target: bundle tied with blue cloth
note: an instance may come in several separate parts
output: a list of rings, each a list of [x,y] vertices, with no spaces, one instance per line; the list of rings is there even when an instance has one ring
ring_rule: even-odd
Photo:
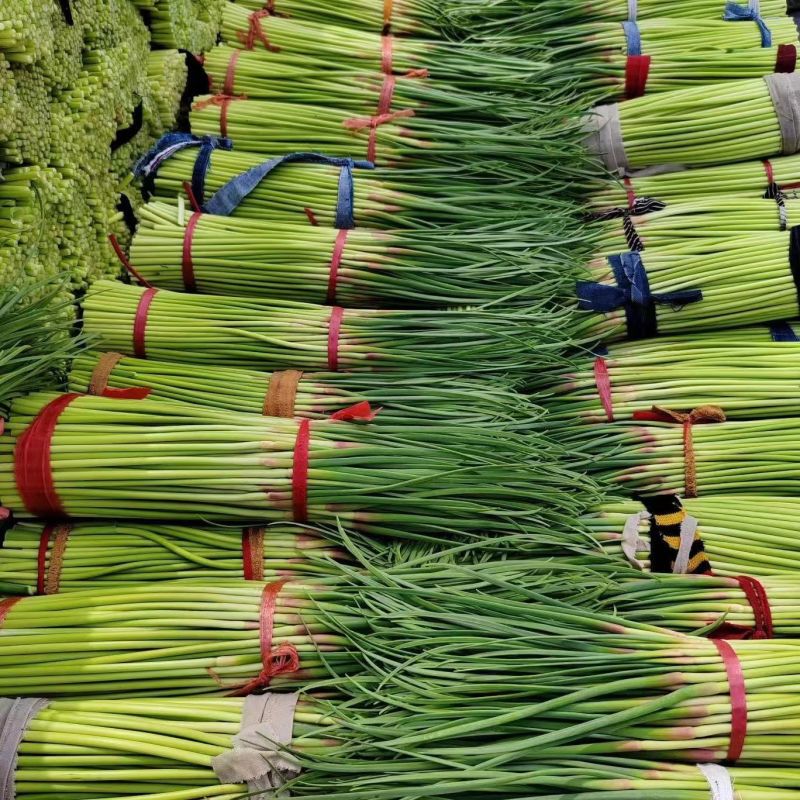
[[[790,155],[800,151],[800,76],[796,73],[775,73],[762,78],[732,81],[637,98],[624,103],[598,106],[587,115],[585,124],[587,148],[607,170],[617,174],[654,165],[702,166],[781,155]]]
[[[678,248],[650,248],[638,253],[630,252],[596,259],[588,265],[593,281],[578,281],[577,288],[579,312],[591,312],[583,321],[584,332],[611,341],[622,338],[639,339],[657,335],[709,331],[796,317],[798,313],[798,289],[800,285],[800,227],[796,226],[789,231],[756,234],[729,239],[693,240]]]

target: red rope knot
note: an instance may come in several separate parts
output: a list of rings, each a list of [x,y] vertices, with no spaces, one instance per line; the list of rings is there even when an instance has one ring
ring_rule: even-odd
[[[248,18],[248,29],[246,33],[242,31],[237,31],[237,37],[247,50],[253,50],[255,45],[256,41],[260,41],[267,50],[273,52],[279,52],[281,48],[271,43],[261,24],[261,20],[274,15],[274,9],[266,7],[250,14]]]
[[[726,421],[725,413],[721,408],[711,405],[702,405],[688,413],[678,412],[656,406],[650,411],[637,412],[633,413],[633,419],[638,420],[679,423],[683,425],[684,465],[684,482],[685,496],[689,498],[697,497],[697,485],[696,462],[692,430],[694,425],[703,424],[720,423]]]
[[[220,135],[224,137],[228,136],[228,112],[230,103],[234,101],[246,100],[247,96],[243,94],[241,95],[217,94],[198,101],[193,105],[193,110],[197,111],[215,105],[220,107]]]
[[[269,686],[273,678],[285,674],[297,672],[300,668],[300,657],[294,645],[286,641],[275,646],[273,639],[277,597],[287,581],[282,580],[266,584],[263,588],[259,616],[260,645],[262,668],[258,675],[244,685],[231,691],[229,696],[244,696]],[[219,682],[213,671],[209,670],[212,675]]]
[[[413,109],[404,109],[398,111],[378,114],[371,117],[356,117],[347,119],[342,123],[346,129],[353,130],[362,130],[368,128],[370,131],[367,154],[367,159],[374,162],[376,154],[376,143],[377,129],[382,125],[393,122],[398,119],[412,117],[416,115]]]

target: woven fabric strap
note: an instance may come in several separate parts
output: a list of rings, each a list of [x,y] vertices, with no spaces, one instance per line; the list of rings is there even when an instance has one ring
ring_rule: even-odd
[[[264,549],[265,527],[247,527],[242,532],[243,577],[247,580],[261,581],[264,577],[263,563],[264,557]]]
[[[0,799],[5,800],[14,800],[16,795],[15,776],[17,765],[19,747],[31,722],[38,713],[48,705],[50,701],[42,698],[0,698]]]
[[[697,767],[706,779],[709,785],[711,796],[710,800],[736,800],[733,778],[727,768],[718,764],[698,764]]]
[[[781,154],[790,155],[800,151],[800,76],[796,73],[778,73],[764,76],[773,104],[781,136]]]
[[[624,144],[620,120],[618,104],[599,105],[588,115],[585,127],[587,135],[585,143],[588,150],[600,158],[607,169],[614,173],[622,173],[630,167]]]
[[[88,395],[102,396],[107,388],[109,380],[113,371],[119,362],[123,358],[123,354],[115,352],[105,352],[100,355],[92,372],[87,390]]]
[[[729,764],[735,762],[741,757],[746,739],[748,726],[748,711],[745,679],[739,658],[735,650],[726,640],[712,640],[723,661],[728,679],[731,707],[731,731],[729,745],[726,759]]]
[[[772,35],[770,30],[763,19],[760,14],[760,4],[759,0],[749,0],[749,4],[746,6],[731,2],[726,3],[723,15],[723,19],[727,21],[750,21],[755,22],[760,34],[762,47],[767,48],[772,47]]]
[[[280,675],[297,672],[300,668],[300,658],[295,646],[288,642],[283,642],[276,646],[274,642],[274,621],[278,596],[286,581],[282,580],[267,584],[263,587],[259,616],[260,646],[262,669],[254,679],[230,692],[230,696],[246,696],[269,686],[273,677]]]
[[[662,422],[675,422],[683,425],[684,469],[684,496],[690,498],[697,497],[697,483],[696,460],[693,436],[693,427],[697,424],[719,423],[727,420],[723,410],[716,406],[707,405],[698,407],[687,414],[655,406],[649,412],[635,412],[632,417],[636,420],[642,420]]]
[[[40,538],[37,560],[37,594],[42,595],[57,594],[60,589],[60,582],[65,553],[72,527],[68,524],[48,524],[43,528]]]
[[[212,758],[211,765],[221,784],[246,784],[249,797],[253,800],[270,800],[286,796],[281,790],[287,781],[299,773],[300,767],[297,761],[287,750],[292,741],[295,711],[299,695],[285,693],[277,694],[249,695],[244,702],[239,733],[233,737],[233,748]]]
[[[265,397],[262,412],[264,416],[287,418],[294,418],[296,398],[299,383],[302,378],[303,372],[298,370],[286,370],[273,373],[269,379],[268,387]]]

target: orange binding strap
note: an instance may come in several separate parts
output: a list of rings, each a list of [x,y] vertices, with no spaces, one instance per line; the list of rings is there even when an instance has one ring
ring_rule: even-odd
[[[267,50],[273,52],[279,52],[281,48],[271,43],[261,24],[262,20],[274,15],[268,7],[251,13],[248,18],[248,28],[247,32],[237,31],[237,37],[247,50],[253,50],[255,45],[256,41],[260,41]]]
[[[293,418],[295,414],[295,405],[298,386],[303,374],[300,370],[286,370],[273,373],[269,378],[268,389],[265,396],[262,412],[264,416],[287,418]]]
[[[58,593],[65,552],[72,528],[70,524],[48,524],[43,528],[40,539],[37,562],[37,594],[41,595]]]
[[[4,598],[0,603],[0,629],[5,622],[7,616],[10,611],[23,597],[19,596]]]
[[[265,529],[261,527],[249,527],[242,531],[243,576],[247,580],[254,580],[261,581],[264,577],[263,563],[264,555],[264,545]]]
[[[644,411],[634,412],[633,420],[668,422],[679,423],[683,425],[684,465],[684,496],[690,498],[697,497],[697,485],[696,462],[693,438],[693,425],[698,424],[719,423],[727,420],[724,411],[716,406],[707,405],[698,407],[687,414],[655,406],[651,411]]]

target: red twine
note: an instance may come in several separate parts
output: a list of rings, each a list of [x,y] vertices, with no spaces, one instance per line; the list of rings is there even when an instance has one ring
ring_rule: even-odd
[[[651,56],[647,55],[632,55],[627,57],[625,75],[625,95],[627,99],[634,99],[642,96],[646,93],[646,89],[651,63]]]
[[[265,585],[262,594],[259,618],[260,644],[262,667],[259,675],[245,685],[230,693],[230,696],[246,696],[259,689],[266,688],[271,682],[272,678],[283,674],[295,672],[300,669],[300,657],[294,645],[285,641],[276,647],[273,647],[274,620],[278,595],[286,581],[277,581]]]
[[[113,249],[118,258],[127,272],[133,276],[140,284],[146,287],[152,286],[133,266],[122,248],[114,234],[110,234],[108,238]]]
[[[218,94],[197,102],[193,105],[194,110],[200,110],[212,105],[216,105],[220,107],[220,113],[219,124],[221,136],[227,137],[228,133],[228,112],[230,103],[235,100],[243,100],[247,99],[245,95]]]
[[[714,644],[723,660],[728,679],[731,704],[731,732],[726,761],[735,762],[741,757],[747,734],[748,716],[746,687],[743,672],[739,658],[732,646],[725,640],[714,640]]]
[[[232,53],[227,66],[225,78],[223,86],[223,94],[230,96],[235,95],[235,75],[238,61],[242,51],[236,48]]]
[[[246,34],[242,31],[237,31],[237,37],[247,50],[253,50],[255,45],[256,41],[260,41],[267,50],[273,52],[279,52],[281,48],[271,43],[261,24],[261,20],[265,18],[273,15],[273,9],[265,8],[250,14],[248,18],[248,30]]]
[[[185,289],[188,292],[196,292],[197,288],[194,270],[192,252],[193,240],[196,228],[202,214],[200,211],[195,211],[192,215],[185,229],[182,251],[182,276]]]
[[[263,580],[264,576],[263,566],[265,529],[261,527],[249,527],[242,530],[242,541],[243,575],[246,580]]]
[[[615,422],[613,407],[612,392],[609,373],[606,359],[602,357],[596,357],[594,364],[594,374],[599,397],[606,415],[608,422]]]
[[[775,183],[774,176],[774,171],[773,166],[768,158],[762,161],[764,167],[767,179],[768,184],[771,185]]]
[[[363,117],[352,118],[345,120],[343,124],[345,128],[352,130],[360,130],[366,128],[370,129],[367,153],[367,159],[375,162],[377,142],[377,130],[379,126],[393,122],[398,118],[411,117],[415,115],[414,109],[405,109],[399,111],[380,114],[369,118]]]
[[[318,226],[319,224],[317,219],[313,211],[310,207],[304,207],[304,211],[309,221],[312,226]]]
[[[0,627],[2,627],[10,610],[21,600],[24,599],[20,596],[15,597],[10,597],[6,598],[0,602]]]
[[[14,452],[14,470],[17,489],[25,507],[30,514],[43,518],[64,517],[66,513],[54,485],[51,456],[52,441],[60,415],[80,395],[76,393],[67,393],[59,396],[46,405],[38,414],[17,440]]]
[[[189,200],[191,207],[194,211],[198,212],[202,210],[197,198],[189,181],[183,181],[183,187]]]
[[[776,62],[774,71],[777,73],[792,73],[795,71],[797,62],[797,49],[795,45],[791,44],[782,44],[778,46],[776,57]]]
[[[329,322],[329,328],[327,354],[328,369],[333,372],[338,371],[339,361],[339,350],[341,327],[344,313],[344,309],[335,305],[331,311],[331,316]]]
[[[150,307],[155,296],[158,290],[152,287],[146,290],[141,296],[135,313],[132,337],[134,354],[140,358],[146,358],[146,331]]]
[[[751,576],[736,576],[735,578],[746,597],[753,611],[754,617],[754,627],[748,627],[730,623],[724,623],[713,631],[710,635],[711,639],[741,640],[760,640],[774,638],[774,628],[771,607],[767,593],[762,583]]]
[[[37,594],[41,595],[58,593],[60,586],[60,580],[65,550],[72,527],[66,524],[48,524],[43,529],[40,538],[37,561]],[[50,556],[48,561],[48,552]]]
[[[336,300],[337,287],[340,267],[349,232],[347,229],[340,229],[337,234],[330,263],[328,284],[327,289],[326,302],[329,306],[335,304]]]

